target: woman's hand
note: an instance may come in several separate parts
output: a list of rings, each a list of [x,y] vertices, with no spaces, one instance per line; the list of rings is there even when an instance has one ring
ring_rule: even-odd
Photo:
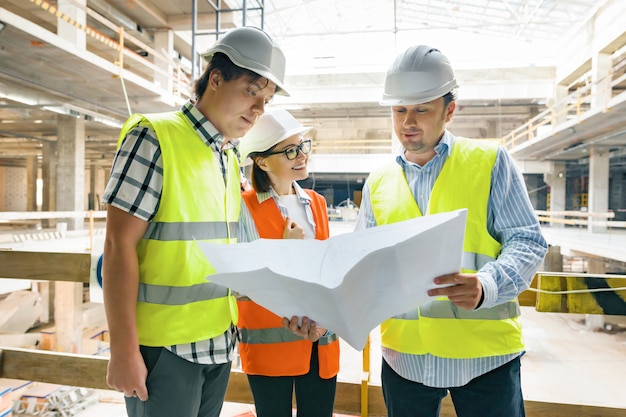
[[[304,239],[305,235],[304,233],[304,229],[295,222],[291,221],[289,217],[286,217],[285,221],[286,221],[285,227],[283,233],[283,239]]]
[[[314,342],[318,341],[326,332],[327,330],[323,328],[317,326],[315,322],[311,320],[306,316],[302,318],[302,323],[303,324],[299,325],[299,319],[297,316],[293,316],[291,320],[283,316],[283,326],[288,329],[293,333],[307,340]]]

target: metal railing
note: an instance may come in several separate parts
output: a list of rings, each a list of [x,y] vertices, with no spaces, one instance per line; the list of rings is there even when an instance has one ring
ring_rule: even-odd
[[[599,213],[595,213],[580,211],[557,211],[535,210],[538,220],[543,223],[555,223],[576,226],[584,226],[590,228],[594,226],[602,226],[608,228],[622,229],[626,228],[626,221],[612,221],[615,217],[615,213],[611,211]]]
[[[607,110],[610,100],[613,96],[614,88],[626,81],[626,73],[621,74],[626,66],[626,59],[615,63],[608,76],[579,88],[564,98],[556,102],[549,108],[538,114],[524,124],[513,130],[503,137],[501,141],[505,148],[510,149],[541,136],[554,132],[561,123],[572,120],[581,121],[585,113],[592,110],[599,110],[592,104],[599,98],[603,98],[600,109]],[[542,131],[541,127],[547,127]]]

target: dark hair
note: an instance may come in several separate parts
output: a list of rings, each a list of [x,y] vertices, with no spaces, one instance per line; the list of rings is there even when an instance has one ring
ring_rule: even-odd
[[[253,163],[251,175],[251,180],[252,186],[256,192],[265,192],[269,191],[272,184],[271,183],[269,176],[267,172],[260,168],[256,162],[256,157],[264,157],[269,156],[270,153],[273,152],[276,145],[262,152],[253,152],[248,156],[252,159]]]
[[[194,88],[196,99],[200,99],[205,92],[208,85],[210,73],[214,70],[218,70],[221,74],[224,81],[231,81],[245,76],[249,78],[251,82],[254,82],[262,77],[256,73],[247,69],[238,66],[232,62],[228,56],[221,52],[217,52],[212,56],[210,61],[202,75],[195,81]]]
[[[456,89],[454,89],[444,95],[443,98],[444,109],[447,108],[447,107],[451,102],[456,100],[458,95]]]

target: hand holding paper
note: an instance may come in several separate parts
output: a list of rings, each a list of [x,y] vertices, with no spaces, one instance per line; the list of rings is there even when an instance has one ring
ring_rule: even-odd
[[[224,245],[199,242],[200,247],[217,272],[206,279],[227,286],[245,295],[281,317],[306,316],[316,321],[319,326],[332,330],[356,349],[362,349],[371,330],[389,317],[406,312],[429,301],[428,290],[437,286],[432,281],[437,276],[460,271],[467,210],[425,216],[402,222],[336,236],[324,241],[314,240],[284,240],[260,239],[254,242],[231,245]]]

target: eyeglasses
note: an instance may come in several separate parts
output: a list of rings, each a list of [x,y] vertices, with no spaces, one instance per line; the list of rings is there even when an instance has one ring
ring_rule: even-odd
[[[303,140],[300,144],[296,146],[292,146],[280,151],[271,152],[266,154],[267,156],[272,155],[280,154],[284,154],[288,160],[293,160],[297,158],[300,152],[306,155],[311,151],[312,145],[311,140]]]

